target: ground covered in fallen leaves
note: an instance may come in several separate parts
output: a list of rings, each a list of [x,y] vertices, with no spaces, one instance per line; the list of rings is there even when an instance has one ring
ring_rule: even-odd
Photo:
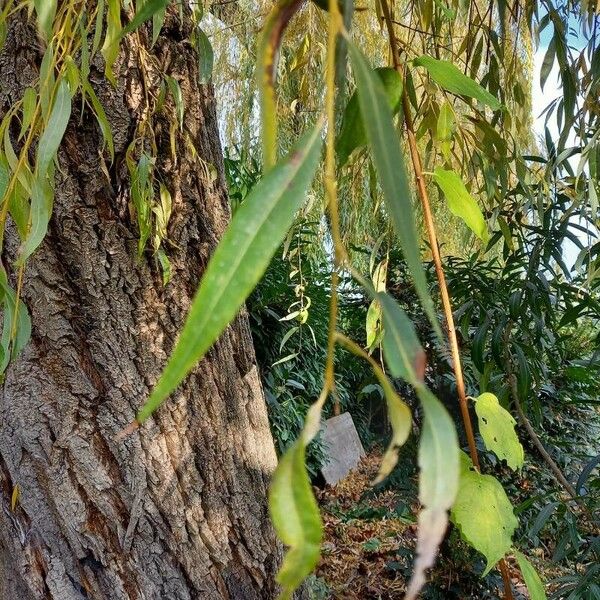
[[[380,453],[374,452],[365,457],[354,471],[338,484],[316,491],[322,514],[325,530],[321,561],[310,585],[312,599],[319,600],[330,598],[349,600],[393,600],[402,598],[411,573],[416,539],[415,515],[419,512],[416,496],[416,475],[397,475],[395,480],[385,485],[373,488],[371,484],[377,473],[381,458]],[[437,565],[430,575],[430,581],[421,596],[425,599],[488,599],[501,597],[501,580],[499,575],[493,573],[484,579],[479,576],[483,569],[483,561],[458,538],[455,530],[443,544]],[[512,573],[516,600],[528,598],[517,568],[513,564]]]

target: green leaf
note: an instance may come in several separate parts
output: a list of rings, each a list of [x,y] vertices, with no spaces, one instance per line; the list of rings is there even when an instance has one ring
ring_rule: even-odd
[[[540,89],[543,91],[545,84],[552,69],[554,62],[556,54],[556,44],[554,36],[550,41],[547,49],[543,59],[542,65],[540,71]]]
[[[375,74],[358,48],[350,42],[348,46],[354,72],[363,122],[372,151],[374,164],[382,187],[387,210],[393,223],[418,295],[436,333],[441,337],[441,333],[427,285],[426,279],[421,260],[410,191],[403,157],[382,82]]]
[[[464,539],[475,549],[480,552],[486,557],[487,564],[483,577],[487,574],[496,563],[510,550],[512,543],[512,536],[519,522],[514,514],[512,506],[500,482],[491,475],[483,475],[473,470],[471,461],[465,454],[461,452],[461,472],[459,492],[451,511],[452,522],[459,528]]]
[[[530,600],[546,600],[547,597],[545,592],[543,583],[539,575],[533,566],[523,554],[514,549],[513,550],[514,555],[518,563],[530,596]]]
[[[183,126],[184,112],[184,104],[182,92],[179,82],[170,76],[166,76],[166,80],[168,85],[169,90],[173,98],[175,105],[177,117],[180,129],[181,130]]]
[[[343,166],[353,151],[358,148],[367,144],[368,140],[360,113],[359,101],[357,92],[355,91],[348,102],[343,117],[341,129],[336,144],[336,151],[339,167]],[[394,116],[400,110],[403,86],[400,74],[393,68],[386,67],[375,69],[375,72],[381,79],[389,107]]]
[[[16,305],[16,294],[9,284],[6,272],[4,268],[0,268],[0,298],[2,298],[4,304],[3,325],[1,340],[2,356],[2,360],[0,364],[0,373],[4,372],[11,359],[17,356],[28,342],[31,336],[31,320],[27,308],[23,302],[19,299],[15,336],[12,340],[12,330]]]
[[[106,32],[104,42],[101,49],[101,53],[105,61],[105,74],[108,80],[115,86],[116,82],[113,71],[113,67],[119,52],[119,42],[121,38],[122,27],[121,20],[121,0],[107,0],[108,7],[106,21]]]
[[[183,329],[166,367],[150,397],[136,417],[139,422],[145,421],[180,383],[193,367],[205,354],[235,315],[265,271],[273,255],[283,240],[296,214],[306,197],[306,190],[313,178],[318,162],[321,144],[321,127],[317,126],[303,136],[285,160],[267,174],[255,187],[236,212],[206,269]]]
[[[56,12],[57,4],[57,0],[34,0],[34,5],[36,13],[38,28],[44,38],[48,39],[52,36],[53,23]]]
[[[421,66],[426,68],[431,78],[441,87],[454,94],[473,98],[489,106],[494,110],[499,110],[502,106],[498,99],[461,71],[454,65],[450,62],[433,58],[429,56],[424,55],[412,61],[415,66]]]
[[[373,483],[374,485],[383,481],[391,472],[397,463],[400,447],[404,445],[410,434],[412,422],[412,417],[410,409],[406,403],[401,399],[384,373],[380,369],[374,371],[384,392],[387,408],[389,420],[392,427],[392,437],[386,451],[383,456],[378,474]]]
[[[401,378],[414,385],[418,385],[423,380],[425,363],[425,354],[418,339],[412,323],[408,317],[393,298],[385,293],[378,293],[377,298],[381,305],[384,317],[384,328],[383,347],[385,359],[391,372],[394,377]]]
[[[452,419],[443,405],[422,383],[416,389],[424,411],[423,429],[419,446],[419,464],[420,468],[419,489],[419,498],[423,508],[419,515],[418,523],[417,556],[412,577],[406,595],[406,600],[414,600],[425,583],[425,573],[434,563],[438,548],[442,540],[448,524],[448,511],[453,504],[457,495],[459,480],[459,450],[457,434]]]
[[[86,81],[83,82],[83,90],[85,94],[89,99],[92,105],[92,109],[95,115],[103,137],[104,142],[108,149],[111,160],[111,163],[114,159],[114,142],[110,125],[103,107],[91,85]]]
[[[136,12],[132,19],[122,30],[119,37],[120,40],[126,35],[134,31],[144,22],[152,17],[157,13],[164,10],[170,0],[145,0],[141,7]]]
[[[65,132],[71,113],[71,95],[67,81],[64,79],[59,83],[54,102],[48,120],[40,137],[37,151],[36,172],[38,176],[44,177],[48,170],[49,165],[54,159]]]
[[[23,95],[22,116],[21,127],[19,135],[19,139],[21,139],[28,129],[31,123],[35,111],[37,99],[37,93],[35,89],[31,87],[27,87]]]
[[[199,83],[203,85],[208,84],[211,78],[212,74],[214,59],[214,54],[212,46],[208,38],[202,29],[198,29],[196,39],[199,64]]]
[[[471,230],[485,243],[488,238],[488,231],[486,223],[482,213],[475,199],[470,195],[458,174],[451,170],[445,170],[438,167],[434,172],[434,180],[441,189],[446,197],[450,211],[456,216],[462,219]]]
[[[509,412],[501,406],[496,396],[490,393],[482,393],[475,401],[475,408],[479,423],[479,429],[487,449],[494,452],[500,460],[506,460],[509,467],[514,470],[521,468],[524,462],[524,450],[518,438],[515,428],[516,422]]]
[[[278,535],[285,545],[291,547],[285,556],[277,578],[278,583],[282,586],[281,599],[291,599],[294,591],[318,564],[322,534],[322,525],[318,506],[314,497],[304,462],[305,450],[303,439],[298,439],[283,455],[274,474],[269,494],[269,506],[273,524]]]
[[[440,148],[443,155],[446,160],[450,160],[451,156],[451,145],[456,127],[454,112],[449,102],[445,101],[442,105],[439,112],[436,129],[436,135],[437,139],[440,143]]]

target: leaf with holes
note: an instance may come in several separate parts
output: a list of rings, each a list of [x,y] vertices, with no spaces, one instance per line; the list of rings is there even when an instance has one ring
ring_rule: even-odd
[[[496,395],[489,393],[482,393],[475,401],[475,410],[477,414],[479,423],[479,429],[487,449],[495,453],[500,460],[505,460],[511,469],[516,470],[522,467],[524,463],[524,450],[519,440],[515,429],[516,421],[508,411],[501,406]]]
[[[512,545],[512,536],[519,522],[514,514],[512,506],[500,482],[491,475],[483,475],[473,470],[471,461],[465,454],[461,452],[461,467],[460,486],[456,500],[451,510],[451,520],[459,529],[463,538],[475,549],[485,556],[487,563],[483,576],[487,574],[491,569],[510,549]]]

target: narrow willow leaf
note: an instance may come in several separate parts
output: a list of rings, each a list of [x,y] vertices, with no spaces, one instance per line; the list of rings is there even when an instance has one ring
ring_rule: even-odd
[[[34,178],[31,194],[30,226],[16,262],[18,266],[24,264],[25,260],[31,256],[41,243],[46,235],[52,211],[53,201],[53,189],[48,179]],[[53,168],[49,171],[53,174]]]
[[[540,89],[543,91],[546,82],[554,64],[556,53],[555,37],[553,37],[550,41],[543,59],[542,65],[540,69]]]
[[[212,46],[205,32],[198,28],[197,35],[197,48],[199,63],[199,83],[203,85],[209,83],[212,75],[214,59],[214,54]]]
[[[426,68],[431,78],[441,87],[454,94],[471,97],[489,106],[494,110],[499,110],[502,106],[498,99],[465,74],[454,65],[448,61],[440,60],[425,55],[413,60],[414,66],[421,66]]]
[[[425,354],[418,339],[412,323],[408,317],[393,298],[385,293],[380,293],[376,295],[382,307],[384,318],[384,328],[383,347],[385,359],[391,372],[394,377],[401,378],[414,385],[418,385],[423,380],[425,364]]]
[[[475,401],[475,408],[479,423],[479,429],[487,449],[495,453],[500,460],[505,460],[511,469],[516,470],[522,467],[524,463],[524,450],[519,440],[515,429],[516,421],[508,411],[501,406],[496,396],[490,393],[482,393]]]
[[[510,549],[512,545],[512,536],[519,522],[514,514],[512,506],[500,482],[491,475],[483,475],[473,470],[471,461],[465,454],[461,452],[461,467],[460,486],[456,500],[451,511],[452,522],[458,527],[464,539],[475,549],[485,556],[487,563],[483,576],[487,574],[491,569]]]
[[[514,549],[513,548],[513,553],[518,563],[530,596],[530,600],[546,600],[547,597],[545,592],[543,583],[538,573],[528,559],[521,553]]]
[[[306,197],[306,190],[313,178],[317,166],[321,144],[321,127],[318,126],[302,137],[286,159],[259,182],[238,209],[207,267],[179,338],[166,367],[150,397],[137,416],[139,423],[147,419],[180,383],[193,367],[205,354],[235,315],[264,272],[292,223],[296,212]]]
[[[89,83],[86,80],[83,85],[83,91],[90,101],[104,140],[109,152],[111,163],[114,159],[114,142],[111,128],[103,107],[95,92]]]
[[[355,91],[350,98],[344,112],[341,129],[336,144],[336,152],[339,167],[344,165],[351,154],[354,150],[367,144],[368,140],[360,113],[358,95]],[[384,89],[389,107],[393,116],[400,110],[402,93],[402,79],[399,73],[393,68],[386,67],[375,69],[375,73],[380,77]]]
[[[157,10],[152,17],[152,46],[155,44],[159,36],[164,23],[165,16],[166,12],[166,6],[161,9]]]
[[[451,155],[451,150],[452,140],[455,132],[456,126],[453,110],[449,102],[445,101],[441,106],[436,125],[436,137],[440,144],[440,149],[445,159],[450,161]]]
[[[386,451],[383,456],[378,474],[373,483],[374,485],[383,481],[391,472],[397,463],[400,447],[404,445],[410,434],[412,422],[412,417],[410,409],[406,403],[402,400],[388,379],[382,371],[375,371],[384,393],[386,401],[389,420],[392,427],[392,437]]]
[[[470,195],[460,177],[453,171],[436,168],[434,172],[434,180],[441,189],[446,197],[450,211],[456,216],[462,219],[469,228],[485,243],[488,238],[488,231],[486,223],[480,208],[474,198]]]
[[[49,39],[52,34],[53,23],[56,12],[57,4],[57,0],[34,0],[34,5],[36,13],[38,28],[44,38]]]
[[[170,76],[166,76],[166,78],[169,90],[173,98],[175,105],[178,123],[181,131],[183,126],[184,110],[184,104],[182,91],[178,81]]]
[[[1,338],[2,356],[2,361],[0,365],[0,373],[4,372],[11,359],[16,357],[22,350],[28,342],[31,336],[31,320],[27,308],[23,302],[19,300],[17,320],[17,325],[14,338],[12,340],[12,330],[16,305],[16,294],[9,284],[6,272],[3,268],[0,268],[0,297],[2,298],[4,305],[3,329]]]
[[[113,67],[119,52],[119,43],[122,30],[121,17],[121,4],[120,0],[107,0],[107,6],[106,31],[104,42],[101,49],[101,53],[105,62],[105,74],[108,80],[114,85],[116,85],[116,80],[113,71]]]
[[[34,88],[28,87],[25,91],[23,97],[21,129],[20,128],[19,139],[21,139],[28,130],[32,120],[36,106],[37,98],[37,93]]]
[[[274,474],[269,494],[269,504],[272,520],[277,533],[284,544],[290,547],[284,558],[283,563],[277,576],[277,581],[282,586],[281,599],[291,599],[294,591],[318,564],[322,534],[322,525],[318,506],[313,494],[305,464],[305,447],[302,439],[298,439],[283,455]]]
[[[64,135],[71,113],[71,95],[67,81],[64,79],[59,83],[54,102],[48,120],[40,137],[38,145],[36,165],[36,175],[44,177],[51,162],[55,157],[59,146]]]
[[[424,410],[423,430],[419,446],[419,465],[420,469],[419,488],[419,498],[423,507],[419,515],[418,523],[417,556],[414,567],[414,571],[408,586],[405,600],[414,600],[425,583],[425,572],[434,564],[437,551],[442,540],[448,524],[448,511],[456,499],[459,483],[460,468],[458,439],[453,421],[441,402],[422,384],[415,388]]]
[[[380,305],[377,300],[373,300],[370,305],[367,312],[365,325],[366,335],[366,345],[367,349],[371,349],[379,343],[381,329],[382,313]]]
[[[372,151],[373,160],[382,187],[387,210],[393,223],[418,294],[435,331],[441,338],[441,331],[434,310],[421,260],[410,191],[404,161],[384,89],[380,79],[375,74],[358,48],[350,42],[348,46],[356,81],[359,101],[363,122]]]
[[[141,7],[136,12],[131,21],[124,27],[120,33],[119,39],[136,30],[140,25],[160,11],[164,11],[165,8],[170,0],[145,0]]]

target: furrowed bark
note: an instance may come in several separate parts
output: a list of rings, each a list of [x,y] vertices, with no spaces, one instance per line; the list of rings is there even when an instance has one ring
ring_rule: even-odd
[[[3,600],[148,599],[267,599],[275,596],[274,576],[281,556],[267,515],[266,490],[276,459],[246,314],[242,312],[172,398],[136,432],[120,442],[115,439],[147,397],[170,353],[204,268],[230,218],[212,86],[197,86],[197,59],[189,41],[191,24],[179,23],[176,11],[170,11],[158,42],[150,49],[145,30],[125,43],[117,67],[120,76],[115,90],[105,80],[100,60],[94,64],[89,78],[104,106],[114,134],[116,157],[112,166],[101,159],[101,133],[90,110],[80,116],[78,101],[58,156],[55,203],[48,236],[26,266],[22,296],[32,315],[33,339],[9,368],[0,391],[0,596]],[[137,259],[137,230],[129,209],[129,182],[124,156],[141,115],[144,92],[135,44],[140,42],[181,85],[185,106],[184,129],[202,161],[198,161],[181,143],[178,157],[171,157],[168,119],[159,119],[156,128],[160,175],[174,197],[167,247],[174,276],[166,288],[150,251]],[[21,14],[11,20],[7,40],[0,56],[0,110],[3,114],[38,76],[41,53],[35,29]],[[9,271],[18,247],[16,231],[8,228],[3,263]],[[11,495],[16,484],[21,492],[14,512],[11,508]]]

